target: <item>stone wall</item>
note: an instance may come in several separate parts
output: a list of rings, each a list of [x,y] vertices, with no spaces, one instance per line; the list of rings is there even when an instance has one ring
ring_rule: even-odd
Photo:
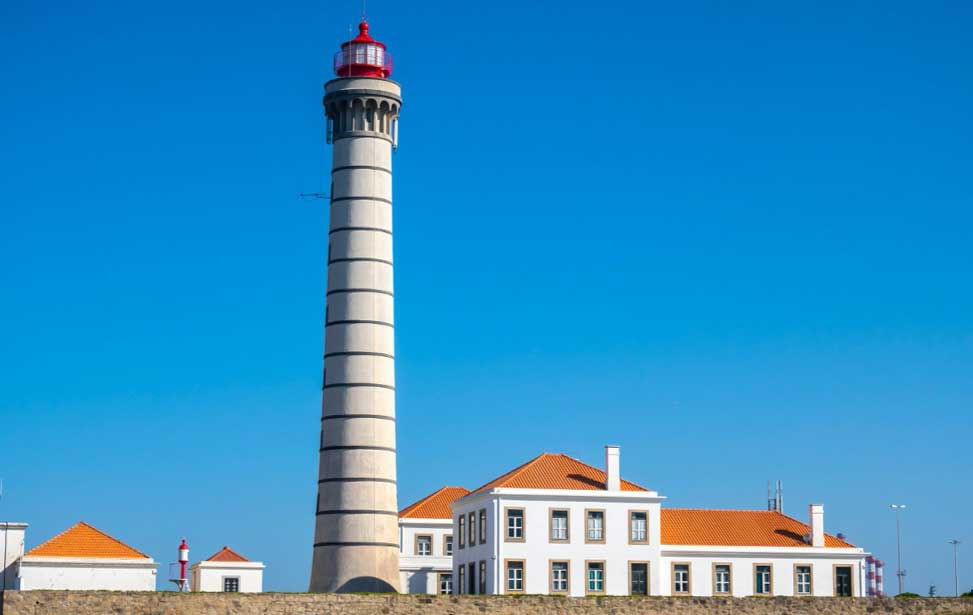
[[[627,597],[569,598],[534,596],[452,596],[317,594],[180,594],[169,592],[8,591],[0,599],[3,615],[373,615],[549,615],[583,614],[588,615],[772,615],[973,615],[973,600],[940,598],[892,599],[808,598],[713,598]]]

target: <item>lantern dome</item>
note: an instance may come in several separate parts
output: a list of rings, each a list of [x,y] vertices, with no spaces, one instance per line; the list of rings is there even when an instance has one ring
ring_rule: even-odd
[[[388,78],[392,71],[392,56],[387,52],[384,44],[372,38],[368,32],[368,23],[363,19],[359,25],[359,34],[353,39],[342,44],[341,49],[334,57],[334,72],[337,77],[369,77]]]

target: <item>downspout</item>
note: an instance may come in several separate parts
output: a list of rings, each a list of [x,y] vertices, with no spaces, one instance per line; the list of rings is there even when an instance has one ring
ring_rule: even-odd
[[[494,594],[499,596],[501,587],[500,580],[501,561],[500,554],[500,535],[501,527],[499,515],[500,505],[500,498],[494,498],[494,530],[495,537],[494,560],[494,567],[495,571],[494,578]]]

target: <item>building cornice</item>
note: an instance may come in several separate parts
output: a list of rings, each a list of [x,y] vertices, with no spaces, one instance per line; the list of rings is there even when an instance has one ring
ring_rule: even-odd
[[[660,550],[661,557],[691,557],[695,556],[742,557],[786,557],[791,558],[797,556],[804,558],[823,559],[862,559],[870,554],[861,549],[853,548],[782,547],[707,546],[685,545],[661,545]]]
[[[158,563],[151,559],[105,558],[71,558],[44,556],[22,556],[21,561],[21,566],[89,568],[136,568],[154,569],[158,567]]]
[[[660,503],[667,498],[654,491],[618,491],[596,490],[536,489],[512,488],[495,488],[488,491],[469,495],[460,498],[453,503],[454,507],[458,504],[463,506],[484,500],[512,497],[541,501],[585,500],[594,501],[631,501],[643,503]]]

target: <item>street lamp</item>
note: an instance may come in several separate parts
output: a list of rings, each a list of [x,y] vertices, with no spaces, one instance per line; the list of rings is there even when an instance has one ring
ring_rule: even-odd
[[[959,597],[958,584],[958,545],[961,544],[961,541],[957,539],[953,539],[947,542],[953,546],[954,554],[954,591],[956,596]]]
[[[890,508],[895,511],[896,515],[897,543],[897,570],[896,575],[898,579],[898,592],[899,594],[903,593],[903,578],[907,573],[902,569],[901,550],[901,531],[900,514],[907,506],[903,504],[891,504]]]

